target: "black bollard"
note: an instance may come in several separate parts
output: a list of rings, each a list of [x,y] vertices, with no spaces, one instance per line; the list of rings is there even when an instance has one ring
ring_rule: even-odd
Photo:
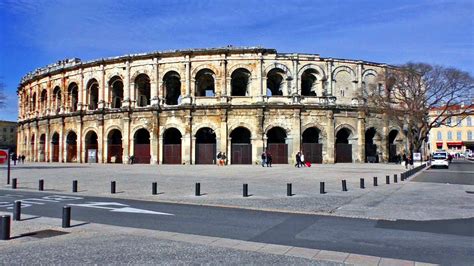
[[[77,191],[78,193],[78,182],[77,180],[73,180],[72,192],[76,193]]]
[[[349,191],[347,189],[347,185],[346,180],[342,180],[342,191]]]
[[[44,189],[44,180],[42,179],[39,180],[38,189],[39,191],[43,191]]]
[[[15,201],[14,204],[13,216],[13,220],[20,221],[21,221],[21,201]]]
[[[320,182],[320,194],[325,194],[326,193],[325,190],[325,182]]]
[[[12,181],[12,185],[11,183],[12,189],[17,189],[17,178],[13,178]]]
[[[400,180],[403,181],[405,180],[404,175],[404,173],[401,173],[400,176]]]
[[[62,228],[68,228],[70,227],[71,215],[71,207],[69,206],[65,206],[63,207],[62,218]]]
[[[112,181],[111,184],[111,193],[114,194],[116,193],[116,181]]]
[[[287,196],[293,196],[292,189],[292,183],[287,183]]]
[[[2,215],[0,218],[0,240],[9,240],[10,238],[10,222],[11,224],[10,217],[11,219],[10,215]]]
[[[397,174],[394,174],[394,183],[398,183],[398,178]]]
[[[386,184],[390,184],[390,176],[388,175],[386,175]]]
[[[248,184],[243,184],[243,197],[248,197],[249,196],[248,193]]]
[[[195,196],[199,196],[201,195],[200,188],[200,183],[195,183]]]
[[[152,195],[157,195],[157,182],[153,182],[152,185]]]
[[[373,186],[378,186],[378,179],[377,181],[378,178],[377,177],[373,177]]]
[[[365,188],[365,183],[364,178],[360,178],[360,188],[363,189]]]

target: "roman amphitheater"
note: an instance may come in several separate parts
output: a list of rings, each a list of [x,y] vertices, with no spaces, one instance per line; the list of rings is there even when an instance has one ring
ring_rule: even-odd
[[[405,146],[403,132],[379,113],[367,111],[362,95],[368,85],[384,89],[377,76],[386,70],[387,65],[357,60],[323,58],[316,54],[279,53],[274,49],[255,47],[226,47],[224,48],[181,50],[129,55],[82,62],[78,59],[64,60],[36,70],[23,77],[18,88],[19,120],[17,154],[25,155],[28,161],[49,162],[105,163],[129,163],[132,156],[135,163],[158,164],[213,164],[218,151],[227,153],[228,164],[257,164],[264,150],[271,152],[275,164],[294,163],[295,152],[304,151],[306,161],[318,163],[365,162],[369,161],[382,162],[393,160],[396,154],[403,152]]]

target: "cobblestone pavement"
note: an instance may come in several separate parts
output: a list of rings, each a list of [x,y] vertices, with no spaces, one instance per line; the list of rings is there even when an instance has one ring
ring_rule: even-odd
[[[378,219],[398,219],[423,220],[465,218],[472,217],[474,208],[473,194],[465,193],[474,188],[468,185],[453,185],[400,181],[400,173],[404,170],[403,166],[391,164],[351,164],[315,165],[310,168],[296,168],[289,165],[276,165],[271,168],[256,166],[230,166],[220,167],[212,165],[175,166],[165,165],[113,165],[91,164],[29,163],[12,167],[12,178],[18,178],[19,189],[38,190],[38,179],[44,179],[46,192],[71,193],[72,180],[79,180],[79,194],[86,195],[173,202],[298,212],[304,212]],[[248,184],[250,197],[242,198],[242,187],[244,183]],[[198,197],[194,196],[195,182],[200,182],[202,195]],[[151,195],[151,182],[157,182],[159,195]],[[117,182],[117,194],[110,194],[110,184],[112,180]],[[294,196],[286,196],[287,183],[292,183]],[[341,190],[341,183],[343,179],[347,180],[348,193]],[[320,182],[325,182],[326,194],[320,194]],[[359,189],[360,178],[364,178],[366,189]],[[2,165],[0,178],[6,179],[5,167]],[[378,176],[378,187],[373,186],[373,176]],[[390,185],[385,184],[385,175],[390,175]],[[393,174],[398,174],[398,183],[393,182]],[[3,180],[1,188],[10,189]]]

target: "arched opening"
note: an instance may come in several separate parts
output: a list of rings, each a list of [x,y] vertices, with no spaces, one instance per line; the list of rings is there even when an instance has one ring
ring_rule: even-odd
[[[32,101],[30,106],[31,108],[31,110],[29,111],[35,112],[36,110],[36,99],[37,101],[36,97],[36,93],[33,93],[33,95],[31,99],[31,101]]]
[[[180,76],[177,72],[173,71],[168,71],[163,78],[163,83],[165,94],[165,103],[168,105],[178,105],[179,103],[178,101],[181,95],[181,80]]]
[[[399,133],[397,130],[391,130],[389,133],[389,138],[388,136],[389,142],[388,141],[389,158],[389,162],[398,162],[397,153],[397,149],[396,140]]]
[[[30,161],[34,161],[35,156],[36,152],[35,137],[34,133],[31,137],[30,142],[30,147],[31,151],[30,158],[31,156]]]
[[[267,153],[270,153],[272,157],[272,162],[275,164],[288,164],[288,146],[286,143],[286,139],[287,137],[286,132],[283,128],[279,127],[274,127],[267,131]]]
[[[234,71],[233,72],[231,76],[231,96],[247,96],[249,87],[251,74],[247,69],[243,68],[239,68]]]
[[[337,132],[336,137],[336,145],[335,149],[336,155],[336,163],[351,163],[352,161],[352,144],[349,143],[349,139],[352,135],[352,133],[349,129],[345,128],[342,128]]]
[[[86,134],[85,139],[85,162],[88,163],[97,163],[98,161],[98,138],[97,134],[93,131],[90,131]]]
[[[323,160],[322,155],[322,143],[320,143],[320,131],[318,128],[314,127],[310,127],[305,130],[302,135],[302,140],[303,152],[305,161],[307,161],[313,163],[322,163]]]
[[[116,76],[109,80],[110,99],[109,100],[111,104],[111,108],[121,108],[123,99],[123,83],[122,79],[118,76]]]
[[[306,96],[317,96],[317,87],[318,81],[317,77],[318,73],[315,69],[307,69],[302,73],[301,78],[301,95]],[[305,158],[306,160],[306,155]]]
[[[135,132],[134,139],[134,163],[143,164],[149,164],[150,162],[151,157],[150,150],[150,135],[147,129],[142,128]]]
[[[78,109],[78,87],[76,83],[71,83],[68,88],[68,96],[70,111],[73,112],[77,111]]]
[[[121,131],[117,129],[113,129],[108,133],[107,140],[107,162],[110,163],[122,163],[122,156],[123,152],[122,143],[122,136]]]
[[[212,70],[208,69],[203,69],[199,71],[198,71],[195,78],[195,96],[202,97],[214,97],[215,95],[215,74]]]
[[[135,81],[136,95],[137,106],[142,107],[150,105],[151,92],[150,81],[149,77],[145,74],[141,74],[136,77]]]
[[[46,152],[45,150],[46,136],[47,135],[43,134],[41,135],[40,135],[38,151],[38,157],[39,155],[38,161],[43,162],[47,161],[46,160]]]
[[[267,75],[267,96],[279,96],[283,95],[284,84],[285,78],[285,72],[281,69],[277,68],[273,68],[275,69],[270,70]],[[269,92],[272,95],[268,95]]]
[[[164,132],[163,139],[163,164],[181,164],[182,160],[181,159],[181,150],[182,136],[179,130],[175,128],[169,128]]]
[[[52,149],[51,148],[52,156],[52,162],[59,162],[60,141],[59,133],[55,132],[52,137],[51,141],[51,145]]]
[[[378,154],[377,151],[377,146],[374,140],[374,139],[376,135],[376,129],[372,127],[368,129],[367,129],[365,133],[365,162],[379,162]]]
[[[251,132],[247,128],[243,127],[237,127],[232,131],[230,135],[231,139],[231,164],[252,164],[252,153],[251,136]]]
[[[41,110],[43,112],[45,112],[47,108],[47,90],[45,89],[43,90],[42,91],[40,96]]]
[[[61,101],[62,101],[61,95],[61,91],[60,87],[56,86],[53,91],[53,108],[54,112],[59,113],[60,111],[61,105],[62,105]]]
[[[93,79],[89,81],[87,87],[87,98],[88,110],[95,110],[98,108],[99,88],[99,83],[94,79]]]
[[[196,164],[213,164],[215,159],[216,153],[216,136],[215,131],[210,128],[206,127],[198,130],[195,136],[196,138]]]
[[[68,133],[66,140],[66,162],[76,162],[77,160],[77,136],[75,132],[72,131]]]

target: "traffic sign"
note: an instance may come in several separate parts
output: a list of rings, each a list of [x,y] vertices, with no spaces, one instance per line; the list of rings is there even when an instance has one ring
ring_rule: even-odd
[[[8,150],[0,150],[0,164],[4,164],[8,162]]]

